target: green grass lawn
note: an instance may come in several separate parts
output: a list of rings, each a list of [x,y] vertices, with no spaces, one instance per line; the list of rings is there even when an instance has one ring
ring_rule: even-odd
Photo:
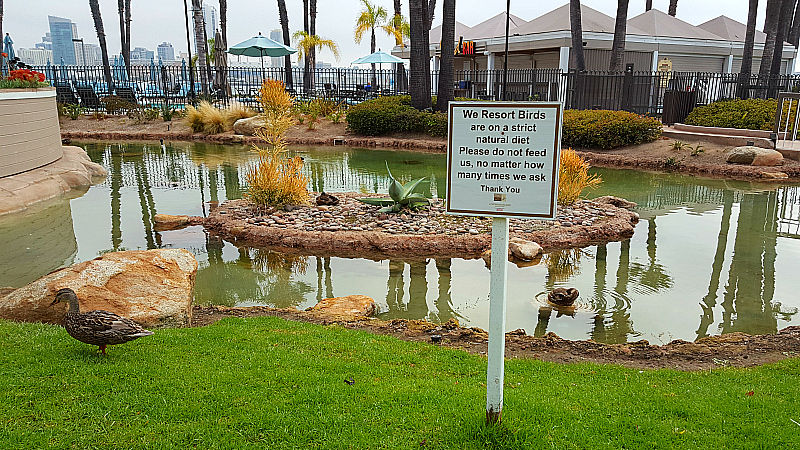
[[[722,369],[704,372],[646,371],[588,364],[560,365],[530,360],[507,361],[503,426],[485,426],[485,359],[462,352],[329,326],[290,322],[275,318],[227,319],[205,328],[159,330],[154,336],[110,348],[107,356],[98,355],[96,348],[72,340],[60,326],[0,322],[0,449],[94,448],[137,449],[353,448],[419,449],[424,448],[481,449],[487,448],[630,449],[723,449],[800,448],[800,419],[798,385],[800,362],[795,359],[755,369]],[[352,376],[354,385],[343,382]]]

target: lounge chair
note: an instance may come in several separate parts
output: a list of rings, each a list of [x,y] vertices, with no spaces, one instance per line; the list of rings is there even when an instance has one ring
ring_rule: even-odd
[[[93,86],[84,84],[85,85],[77,85],[76,88],[77,93],[80,98],[80,103],[82,107],[92,109],[102,109],[104,106],[95,91]]]
[[[54,83],[54,87],[56,88],[57,96],[57,103],[61,104],[70,105],[75,105],[79,104],[79,101],[75,94],[69,81],[59,81]]]

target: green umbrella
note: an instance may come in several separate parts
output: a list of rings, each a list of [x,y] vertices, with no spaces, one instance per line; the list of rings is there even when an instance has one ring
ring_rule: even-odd
[[[228,53],[236,55],[241,55],[261,58],[262,70],[263,70],[263,56],[277,57],[289,55],[297,52],[297,50],[270,39],[264,36],[259,32],[258,36],[252,38],[230,47]]]

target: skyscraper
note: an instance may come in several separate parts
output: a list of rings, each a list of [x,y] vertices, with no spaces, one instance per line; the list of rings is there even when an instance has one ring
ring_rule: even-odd
[[[283,43],[282,30],[278,29],[274,29],[270,31],[269,38],[274,41],[281,43]],[[283,67],[283,62],[284,58],[280,57],[271,57],[271,67]]]
[[[175,60],[174,49],[171,43],[163,42],[157,46],[157,52],[158,58],[164,61],[171,61]]]
[[[212,39],[215,37],[215,33],[218,27],[218,12],[216,7],[203,3],[202,9],[206,32],[206,39]]]
[[[48,16],[52,45],[53,59],[53,64],[60,64],[62,60],[65,65],[77,65],[77,60],[75,50],[75,46],[72,39],[77,37],[77,26],[69,19],[61,18],[53,16]]]

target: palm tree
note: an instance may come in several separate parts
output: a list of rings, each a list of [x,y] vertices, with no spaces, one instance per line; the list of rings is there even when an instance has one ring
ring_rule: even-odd
[[[410,34],[411,43],[410,76],[410,83],[411,105],[419,110],[430,109],[431,105],[431,94],[429,58],[429,24],[426,0],[409,0]]]
[[[99,4],[99,0],[89,0],[89,3],[94,24],[100,45],[105,78],[109,94],[114,92],[113,78],[111,72],[104,29]]]
[[[192,6],[197,60],[195,68],[198,64],[201,67],[206,66],[207,60],[206,43],[204,22],[202,14],[201,0],[192,0]],[[209,94],[207,70],[199,70],[202,90],[203,95],[207,96]]]
[[[298,62],[313,49],[321,48],[328,48],[333,54],[338,62],[340,56],[338,45],[332,40],[315,35],[310,35],[303,31],[298,31],[293,34],[293,40],[298,50]],[[307,92],[313,88],[314,81],[311,77],[304,79],[304,87]],[[309,71],[309,66],[305,67],[307,74]],[[306,59],[306,63],[308,64],[308,59]]]
[[[455,20],[456,0],[443,0],[442,5],[442,17],[441,56],[438,85],[436,110],[442,112],[447,112],[449,102],[454,100],[454,74]]]
[[[390,20],[390,22],[382,27],[389,35],[395,37],[395,45],[399,46],[403,46],[403,39],[410,36],[410,26],[408,22],[402,15],[400,0],[394,0],[394,15]],[[402,64],[395,64],[395,88],[399,91],[405,91],[408,85],[404,65]]]
[[[677,6],[678,0],[670,0],[668,11],[668,15],[675,17],[676,15]]]
[[[749,5],[747,26],[741,66],[739,78],[739,97],[746,100],[749,96],[749,91],[746,86],[750,84],[750,77],[752,70],[752,60],[755,35],[758,4],[758,0],[749,0]]]
[[[800,43],[800,2],[797,3],[793,18],[792,23],[787,41],[793,45],[796,49]],[[0,0],[0,4],[2,1]],[[1,16],[1,10],[0,13]]]
[[[282,29],[282,36],[284,45],[290,43],[290,37],[288,17],[285,0],[277,0],[279,12],[279,19]],[[290,55],[286,55],[284,59],[285,85],[287,89],[292,90],[293,88],[293,80],[291,68],[291,59]]]
[[[316,6],[317,2],[316,0],[310,0],[309,21],[309,34],[316,37],[316,20],[317,10]],[[312,80],[310,84],[313,90],[314,84],[314,72],[316,68],[316,47],[312,46],[308,52],[311,71],[309,74]]]
[[[375,53],[376,49],[376,43],[375,28],[384,26],[388,16],[386,9],[371,3],[367,0],[360,0],[363,4],[364,8],[359,14],[354,32],[354,37],[355,43],[360,44],[365,33],[369,32],[371,36],[370,47],[370,53]],[[372,74],[371,79],[372,86],[376,86],[375,65],[373,62],[371,69]]]
[[[4,35],[2,33],[3,13],[3,0],[0,0],[0,39],[2,39]],[[0,63],[3,63],[2,58],[0,58]]]
[[[783,0],[779,16],[778,27],[776,31],[775,44],[771,66],[770,74],[775,75],[780,73],[780,68],[784,42],[787,38],[789,29],[791,25],[792,13],[794,6],[795,0]]]
[[[763,31],[767,34],[766,39],[762,53],[761,63],[759,69],[759,76],[767,76],[771,69],[772,57],[774,53],[775,45],[775,38],[777,31],[780,11],[782,4],[782,0],[767,0],[765,24]]]
[[[130,0],[118,0],[118,10],[120,25],[121,53],[128,73],[130,73],[130,25],[131,19],[130,4]]]
[[[576,68],[579,72],[585,71],[585,62],[583,48],[581,14],[581,7],[580,0],[570,0],[570,18],[572,41],[572,50],[575,56]]]
[[[227,51],[227,0],[219,0],[220,10],[220,31],[222,39],[223,48]]]
[[[618,0],[618,7],[616,16],[614,36],[612,46],[612,51],[609,68],[610,71],[622,71],[623,69],[625,45],[626,31],[627,13],[629,4],[629,0]]]
[[[646,0],[646,3],[645,10],[648,11],[652,9],[652,0]]]

